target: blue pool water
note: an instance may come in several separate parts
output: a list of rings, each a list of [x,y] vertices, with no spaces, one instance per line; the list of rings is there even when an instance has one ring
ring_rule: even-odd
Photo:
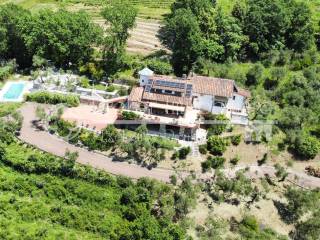
[[[17,100],[19,98],[23,91],[25,86],[25,83],[12,83],[9,88],[3,96],[4,99],[11,100]]]

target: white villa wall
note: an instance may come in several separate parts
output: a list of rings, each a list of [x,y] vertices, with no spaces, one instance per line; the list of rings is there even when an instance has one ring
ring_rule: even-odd
[[[197,109],[205,111],[211,112],[214,100],[214,96],[208,95],[197,95],[196,94],[197,98],[194,98],[193,105],[194,108]]]
[[[243,96],[236,94],[233,95],[234,98],[230,98],[228,101],[227,107],[228,109],[237,110],[242,110],[244,106],[245,102],[245,98]]]
[[[142,87],[146,85],[148,81],[150,76],[142,75],[140,75],[140,78],[139,83],[141,87],[142,85]]]

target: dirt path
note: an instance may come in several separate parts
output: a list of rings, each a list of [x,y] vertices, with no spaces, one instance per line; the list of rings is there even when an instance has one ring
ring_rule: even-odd
[[[20,110],[24,118],[23,125],[21,131],[20,139],[27,143],[35,146],[44,151],[63,157],[67,149],[71,151],[77,151],[79,154],[77,161],[82,164],[87,164],[98,169],[101,169],[115,175],[124,175],[133,178],[150,177],[165,182],[169,182],[171,175],[175,174],[174,170],[155,168],[151,170],[146,169],[134,164],[129,164],[125,162],[113,162],[112,159],[101,154],[92,152],[82,148],[74,146],[53,135],[49,134],[48,132],[36,130],[32,125],[32,120],[36,119],[35,112],[37,104],[31,103],[25,103]],[[231,169],[224,169],[223,172],[230,177],[234,177],[236,172],[242,169],[248,168],[247,174],[250,178],[255,179],[263,177],[267,174],[272,177],[274,176],[276,171],[274,167],[270,166],[260,166],[253,165],[249,166],[238,166]],[[290,182],[294,183],[302,187],[311,188],[315,188],[320,187],[320,178],[313,177],[301,172],[296,172],[292,170],[286,170],[289,174],[287,178]],[[197,177],[204,180],[213,177],[212,173],[203,174],[198,172]],[[182,177],[186,177],[189,174],[186,172],[178,172]]]

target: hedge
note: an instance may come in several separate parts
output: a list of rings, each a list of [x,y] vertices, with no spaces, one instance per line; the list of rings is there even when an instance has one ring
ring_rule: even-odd
[[[51,104],[65,104],[69,107],[75,107],[79,106],[80,102],[80,97],[74,94],[65,95],[60,93],[51,93],[47,91],[39,91],[37,92],[31,93],[26,96],[26,101],[42,103]]]

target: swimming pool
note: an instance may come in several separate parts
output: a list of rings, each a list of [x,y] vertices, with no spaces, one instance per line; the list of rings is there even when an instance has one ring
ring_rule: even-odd
[[[19,102],[23,101],[23,96],[28,90],[29,86],[27,82],[23,81],[15,82],[8,81],[0,92],[0,102]]]
[[[11,84],[9,88],[3,96],[4,99],[11,100],[17,100],[20,96],[24,89],[25,85],[24,83],[14,83],[12,84]]]

